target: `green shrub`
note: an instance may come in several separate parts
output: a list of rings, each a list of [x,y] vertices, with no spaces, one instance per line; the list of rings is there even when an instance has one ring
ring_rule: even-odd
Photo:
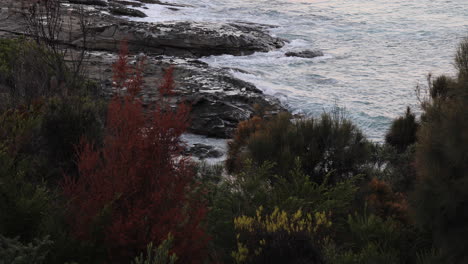
[[[10,239],[0,234],[0,264],[39,264],[46,263],[45,258],[48,252],[52,243],[47,236],[41,239],[34,239],[33,243],[24,244],[20,242],[17,238]]]
[[[412,113],[410,108],[408,107],[406,111],[404,116],[398,118],[393,121],[390,128],[385,137],[386,143],[394,147],[399,151],[402,152],[406,150],[408,146],[413,145],[416,141],[416,133],[419,125],[414,114]]]
[[[74,149],[73,144],[77,144],[82,134],[97,137],[102,133],[98,129],[100,123],[95,122],[99,102],[92,101],[86,98],[52,98],[54,99],[40,101],[28,107],[9,110],[0,113],[0,234],[10,237],[17,237],[24,242],[30,242],[33,238],[48,235],[56,242],[50,249],[52,253],[47,255],[45,263],[55,263],[60,264],[72,260],[82,263],[101,263],[102,249],[97,245],[88,245],[77,242],[70,238],[64,216],[66,213],[61,199],[55,192],[57,185],[57,180],[62,178],[62,174],[74,161]],[[54,173],[56,177],[52,179],[47,177]],[[72,138],[68,133],[74,133]],[[61,135],[66,135],[64,140]]]
[[[385,144],[379,151],[380,157],[383,161],[384,166],[374,174],[377,177],[384,180],[389,183],[394,191],[406,194],[410,193],[414,189],[414,185],[416,181],[415,154],[415,144],[414,144],[406,148],[404,152],[399,151],[393,147]]]
[[[50,209],[50,197],[49,192],[46,187],[39,183],[34,184],[29,182],[26,177],[29,169],[31,168],[26,160],[20,161],[10,158],[6,152],[0,150],[0,213],[0,234],[12,237],[19,236],[22,241],[29,241],[40,234],[41,226]]]
[[[231,254],[237,263],[272,263],[311,263],[315,264],[323,263],[319,245],[321,244],[326,237],[326,232],[332,225],[328,214],[324,212],[304,213],[300,209],[293,213],[288,214],[277,207],[270,213],[265,214],[262,206],[257,211],[255,216],[241,216],[234,219],[234,223],[237,234],[237,250]]]
[[[466,38],[459,44],[455,57],[455,65],[458,71],[458,78],[460,79],[464,79],[468,78],[468,38]]]
[[[409,258],[412,251],[405,239],[404,231],[398,223],[390,219],[385,220],[372,214],[368,215],[365,212],[364,215],[355,214],[354,216],[350,215],[347,222],[346,233],[347,240],[341,241],[341,246],[338,246],[332,241],[325,245],[324,250],[328,263],[341,264],[365,264],[384,263],[388,264],[407,263],[411,263]]]
[[[2,95],[0,109],[15,108],[21,105],[28,106],[40,98],[56,96],[66,96],[70,95],[93,96],[97,94],[97,85],[78,74],[80,72],[72,72],[64,58],[65,54],[60,53],[52,50],[48,47],[26,39],[19,39],[15,40],[0,40],[0,95]]]
[[[77,169],[75,164],[76,154],[75,146],[79,144],[81,139],[85,138],[96,145],[100,145],[102,141],[103,127],[103,120],[105,105],[98,100],[93,100],[88,97],[78,97],[73,96],[64,98],[50,98],[45,109],[41,129],[41,134],[43,138],[48,158],[48,179],[61,179],[65,171],[68,175],[75,174]]]
[[[3,84],[9,86],[13,85],[13,67],[15,58],[19,55],[19,47],[21,42],[19,40],[5,39],[0,39],[0,84]]]
[[[302,172],[300,159],[296,159],[294,169],[289,173],[287,178],[282,175],[274,175],[274,165],[267,162],[258,167],[251,162],[244,163],[245,169],[241,172],[228,178],[212,190],[211,204],[207,224],[217,256],[225,262],[229,262],[228,258],[230,253],[236,247],[235,240],[235,232],[232,220],[242,215],[255,215],[256,210],[261,206],[269,211],[273,211],[275,207],[279,207],[287,212],[292,213],[300,209],[305,213],[326,212],[332,212],[331,219],[337,227],[346,223],[343,219],[352,210],[354,197],[357,190],[356,181],[359,177],[353,177],[333,185],[328,184],[326,179],[320,184],[312,181],[310,177]]]
[[[330,174],[329,183],[334,183],[362,172],[370,155],[370,149],[369,144],[361,132],[349,121],[344,118],[342,112],[336,111],[330,114],[323,114],[321,118],[313,119],[292,120],[288,114],[281,114],[255,129],[249,130],[254,132],[249,135],[247,140],[244,139],[246,150],[243,154],[229,152],[231,158],[243,160],[250,159],[258,165],[268,161],[274,162],[274,169],[279,175],[286,176],[293,169],[296,157],[300,158],[302,171],[315,181],[320,182],[324,181],[324,176]],[[230,144],[240,151],[243,149],[235,142]],[[229,164],[240,164],[233,161]]]
[[[0,233],[10,237],[14,237],[19,236],[22,241],[29,241],[33,238],[38,236],[41,224],[50,209],[50,202],[49,191],[42,182],[40,177],[31,177],[35,172],[33,164],[35,158],[31,155],[26,155],[34,146],[35,131],[40,121],[40,113],[33,111],[25,111],[17,110],[3,113],[0,117],[0,210]]]
[[[444,75],[438,77],[431,83],[429,91],[431,98],[435,98],[444,99],[449,95],[449,88],[456,82],[451,78]]]
[[[468,39],[459,46],[456,63],[459,70],[459,77],[446,87],[448,96],[431,98],[423,104],[425,118],[418,133],[418,143],[416,149],[416,156],[417,172],[420,179],[416,185],[413,204],[417,223],[421,228],[431,231],[436,248],[440,250],[441,255],[450,263],[468,263],[468,253],[466,249],[466,239],[468,235],[468,179],[468,84],[465,74],[466,67],[465,63],[468,56]]]
[[[147,247],[146,255],[143,255],[143,253],[136,257],[132,264],[175,264],[177,260],[177,256],[173,253],[169,253],[173,245],[173,238],[169,233],[169,237],[165,240],[156,248],[154,248],[151,242]]]

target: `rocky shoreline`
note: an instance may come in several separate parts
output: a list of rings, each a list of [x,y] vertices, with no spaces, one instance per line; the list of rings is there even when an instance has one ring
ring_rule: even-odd
[[[122,14],[127,16],[141,4],[159,4],[174,8],[174,4],[151,0],[121,1],[85,0],[69,0],[62,3],[71,25],[57,37],[65,45],[77,48],[85,45],[89,52],[89,57],[85,62],[88,77],[100,83],[105,94],[112,94],[112,64],[115,60],[120,42],[125,39],[128,43],[130,52],[138,56],[145,55],[146,66],[144,74],[145,83],[143,97],[147,103],[158,100],[156,87],[164,72],[169,67],[174,67],[174,77],[177,89],[172,99],[174,103],[182,101],[192,104],[190,133],[217,138],[230,138],[238,123],[252,117],[258,109],[263,109],[266,115],[273,115],[286,110],[276,98],[266,95],[252,84],[233,77],[233,69],[212,67],[196,59],[203,56],[229,54],[238,56],[251,54],[255,52],[266,52],[283,47],[287,41],[267,34],[267,26],[248,23],[207,23],[184,21],[157,23],[134,22],[118,15],[111,9],[119,8],[129,11]],[[19,10],[14,4],[2,1],[1,8],[0,39],[26,34],[26,28]],[[85,5],[86,16],[90,18],[87,25],[88,34],[86,40],[76,24],[78,20],[75,13],[66,10],[75,10],[76,5]],[[193,153],[200,152],[195,149]],[[203,149],[207,148],[204,144]]]

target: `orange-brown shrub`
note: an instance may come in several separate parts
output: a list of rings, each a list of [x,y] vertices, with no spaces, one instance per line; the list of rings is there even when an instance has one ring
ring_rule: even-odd
[[[395,193],[392,189],[390,185],[384,181],[380,180],[374,177],[368,184],[368,193],[366,197],[366,200],[370,209],[377,215],[385,219],[388,218],[393,218],[405,223],[409,222],[408,215],[408,204],[407,197],[401,193]]]

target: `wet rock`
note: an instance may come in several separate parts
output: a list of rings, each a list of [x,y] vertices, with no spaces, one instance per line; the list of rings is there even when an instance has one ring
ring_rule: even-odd
[[[284,40],[271,36],[261,29],[254,26],[228,23],[186,22],[142,23],[124,21],[112,21],[103,25],[90,26],[93,37],[87,40],[90,48],[111,51],[116,51],[121,40],[127,39],[130,50],[147,52],[155,54],[183,57],[199,57],[203,56],[227,54],[236,55],[247,55],[257,52],[267,52],[281,47],[285,44]],[[82,40],[77,34],[77,39],[73,40],[73,44],[78,45],[82,44]]]
[[[101,50],[117,52],[121,41],[127,40],[130,51],[180,57],[188,57],[195,58],[204,56],[228,54],[235,55],[247,55],[257,52],[266,52],[283,47],[286,41],[268,34],[264,25],[259,25],[242,23],[200,22],[189,21],[185,22],[175,22],[153,23],[135,22],[112,15],[105,14],[109,12],[116,14],[130,16],[145,16],[141,11],[129,8],[119,3],[109,2],[106,7],[96,6],[86,10],[86,17],[89,24],[86,38],[84,38],[79,24],[79,15],[74,12],[68,12],[67,8],[74,7],[64,7],[64,16],[73,16],[68,19],[64,19],[73,23],[63,28],[58,37],[63,43],[79,47],[86,43],[87,48],[93,50]],[[22,16],[11,16],[8,22],[0,22],[0,30],[22,34],[27,31],[26,27],[21,26]],[[68,0],[81,2],[86,0]]]
[[[158,85],[164,74],[164,70],[171,66],[174,66],[174,79],[176,86],[175,94],[170,99],[174,105],[182,102],[189,103],[191,107],[190,119],[191,123],[187,132],[217,138],[231,138],[239,122],[249,119],[255,114],[258,108],[266,109],[265,115],[274,115],[285,110],[277,99],[264,94],[252,84],[233,77],[231,71],[227,69],[213,67],[196,60],[147,55],[144,76],[145,83],[142,93],[145,99],[145,105],[152,105],[160,99],[157,90]],[[100,82],[109,98],[114,91],[111,85],[112,73],[104,70],[110,68],[116,58],[115,54],[101,52],[92,54],[92,61],[87,64],[90,77]],[[132,55],[131,60],[135,60]]]
[[[117,3],[123,5],[135,7],[142,7],[143,5],[143,3],[129,1],[123,0],[113,0],[114,3]]]
[[[141,17],[139,18],[147,17],[147,15],[141,11],[134,9],[126,7],[125,6],[120,4],[115,3],[110,6],[109,11],[111,14],[116,15],[134,17]]]
[[[155,4],[168,6],[179,7],[193,7],[189,5],[179,4],[164,2],[157,0],[136,0],[139,2],[147,4]]]
[[[215,148],[215,147],[203,144],[194,144],[193,146],[188,149],[185,153],[187,155],[195,156],[201,160],[213,158],[219,158],[223,156],[223,152]]]
[[[102,0],[69,0],[67,1],[73,4],[93,5],[98,6],[108,6],[108,3],[106,1]]]
[[[318,50],[304,50],[306,51],[294,52],[289,52],[285,53],[285,56],[290,57],[294,57],[309,58],[313,58],[321,56],[324,56],[323,52]]]

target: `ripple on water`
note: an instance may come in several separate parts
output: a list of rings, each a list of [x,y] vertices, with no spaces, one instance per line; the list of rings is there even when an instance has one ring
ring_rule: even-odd
[[[233,72],[236,77],[253,83],[266,92],[277,96],[294,111],[314,116],[337,104],[347,109],[350,118],[373,140],[382,141],[392,119],[405,111],[406,105],[417,106],[414,88],[419,83],[424,83],[427,73],[437,74],[454,72],[452,64],[454,51],[459,40],[468,34],[468,6],[465,0],[437,1],[429,0],[398,0],[394,1],[382,0],[258,0],[254,1],[240,0],[165,0],[169,2],[194,6],[174,11],[162,6],[146,5],[147,9],[140,9],[150,16],[143,21],[195,20],[200,21],[246,21],[279,26],[272,29],[270,33],[293,41],[282,49],[268,53],[257,53],[244,57],[224,56],[210,57],[202,59],[215,66],[238,68],[251,73]],[[325,53],[323,57],[312,59],[285,57],[287,50],[321,49]]]

